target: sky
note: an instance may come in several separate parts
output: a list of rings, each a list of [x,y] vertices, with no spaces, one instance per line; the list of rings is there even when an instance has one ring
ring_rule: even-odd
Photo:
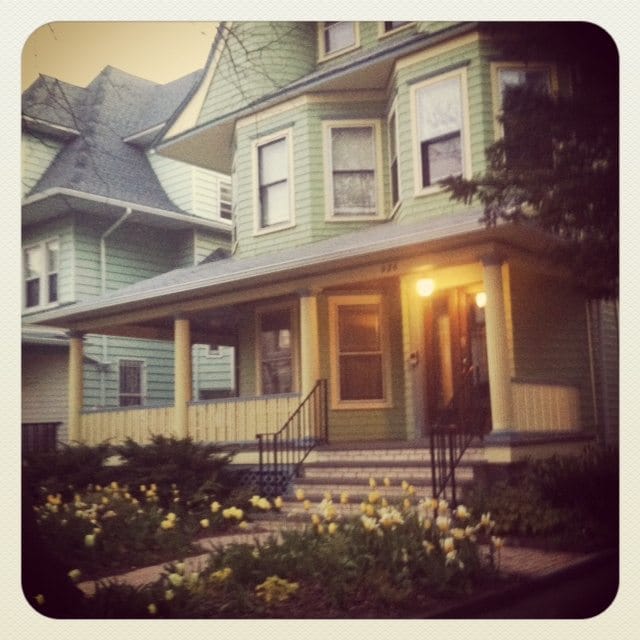
[[[35,30],[27,39],[22,50],[21,71],[21,91],[25,90],[40,74],[49,75],[73,84],[84,87],[96,77],[105,66],[110,65],[146,79],[163,84],[204,67],[215,35],[216,22],[170,21],[142,22],[114,21],[74,22],[67,21],[44,24]]]

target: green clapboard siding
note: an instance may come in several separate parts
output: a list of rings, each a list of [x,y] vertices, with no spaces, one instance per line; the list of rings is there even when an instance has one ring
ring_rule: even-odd
[[[59,143],[50,139],[36,137],[26,133],[22,133],[22,169],[21,184],[23,196],[30,192],[37,183],[56,156],[62,145]]]

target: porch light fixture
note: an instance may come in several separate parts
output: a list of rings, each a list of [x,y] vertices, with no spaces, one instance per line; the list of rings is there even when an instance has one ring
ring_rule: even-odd
[[[484,308],[486,305],[487,299],[486,292],[482,291],[479,292],[475,294],[475,302],[478,308]]]
[[[417,292],[420,297],[428,297],[432,295],[435,289],[435,283],[433,279],[429,278],[422,278],[416,281],[416,288]]]

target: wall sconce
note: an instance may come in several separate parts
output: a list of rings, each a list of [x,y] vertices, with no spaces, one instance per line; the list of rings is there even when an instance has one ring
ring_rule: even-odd
[[[482,291],[479,292],[475,294],[475,302],[478,308],[483,309],[486,305],[487,299],[486,292]]]
[[[435,283],[433,279],[429,278],[422,278],[417,280],[416,284],[416,288],[417,292],[420,297],[428,297],[432,295],[435,289]]]

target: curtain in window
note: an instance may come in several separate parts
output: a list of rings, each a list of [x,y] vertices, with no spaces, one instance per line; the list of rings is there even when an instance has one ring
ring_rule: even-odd
[[[333,214],[338,215],[373,215],[376,211],[375,184],[375,153],[372,127],[347,127],[331,129],[333,183]]]

